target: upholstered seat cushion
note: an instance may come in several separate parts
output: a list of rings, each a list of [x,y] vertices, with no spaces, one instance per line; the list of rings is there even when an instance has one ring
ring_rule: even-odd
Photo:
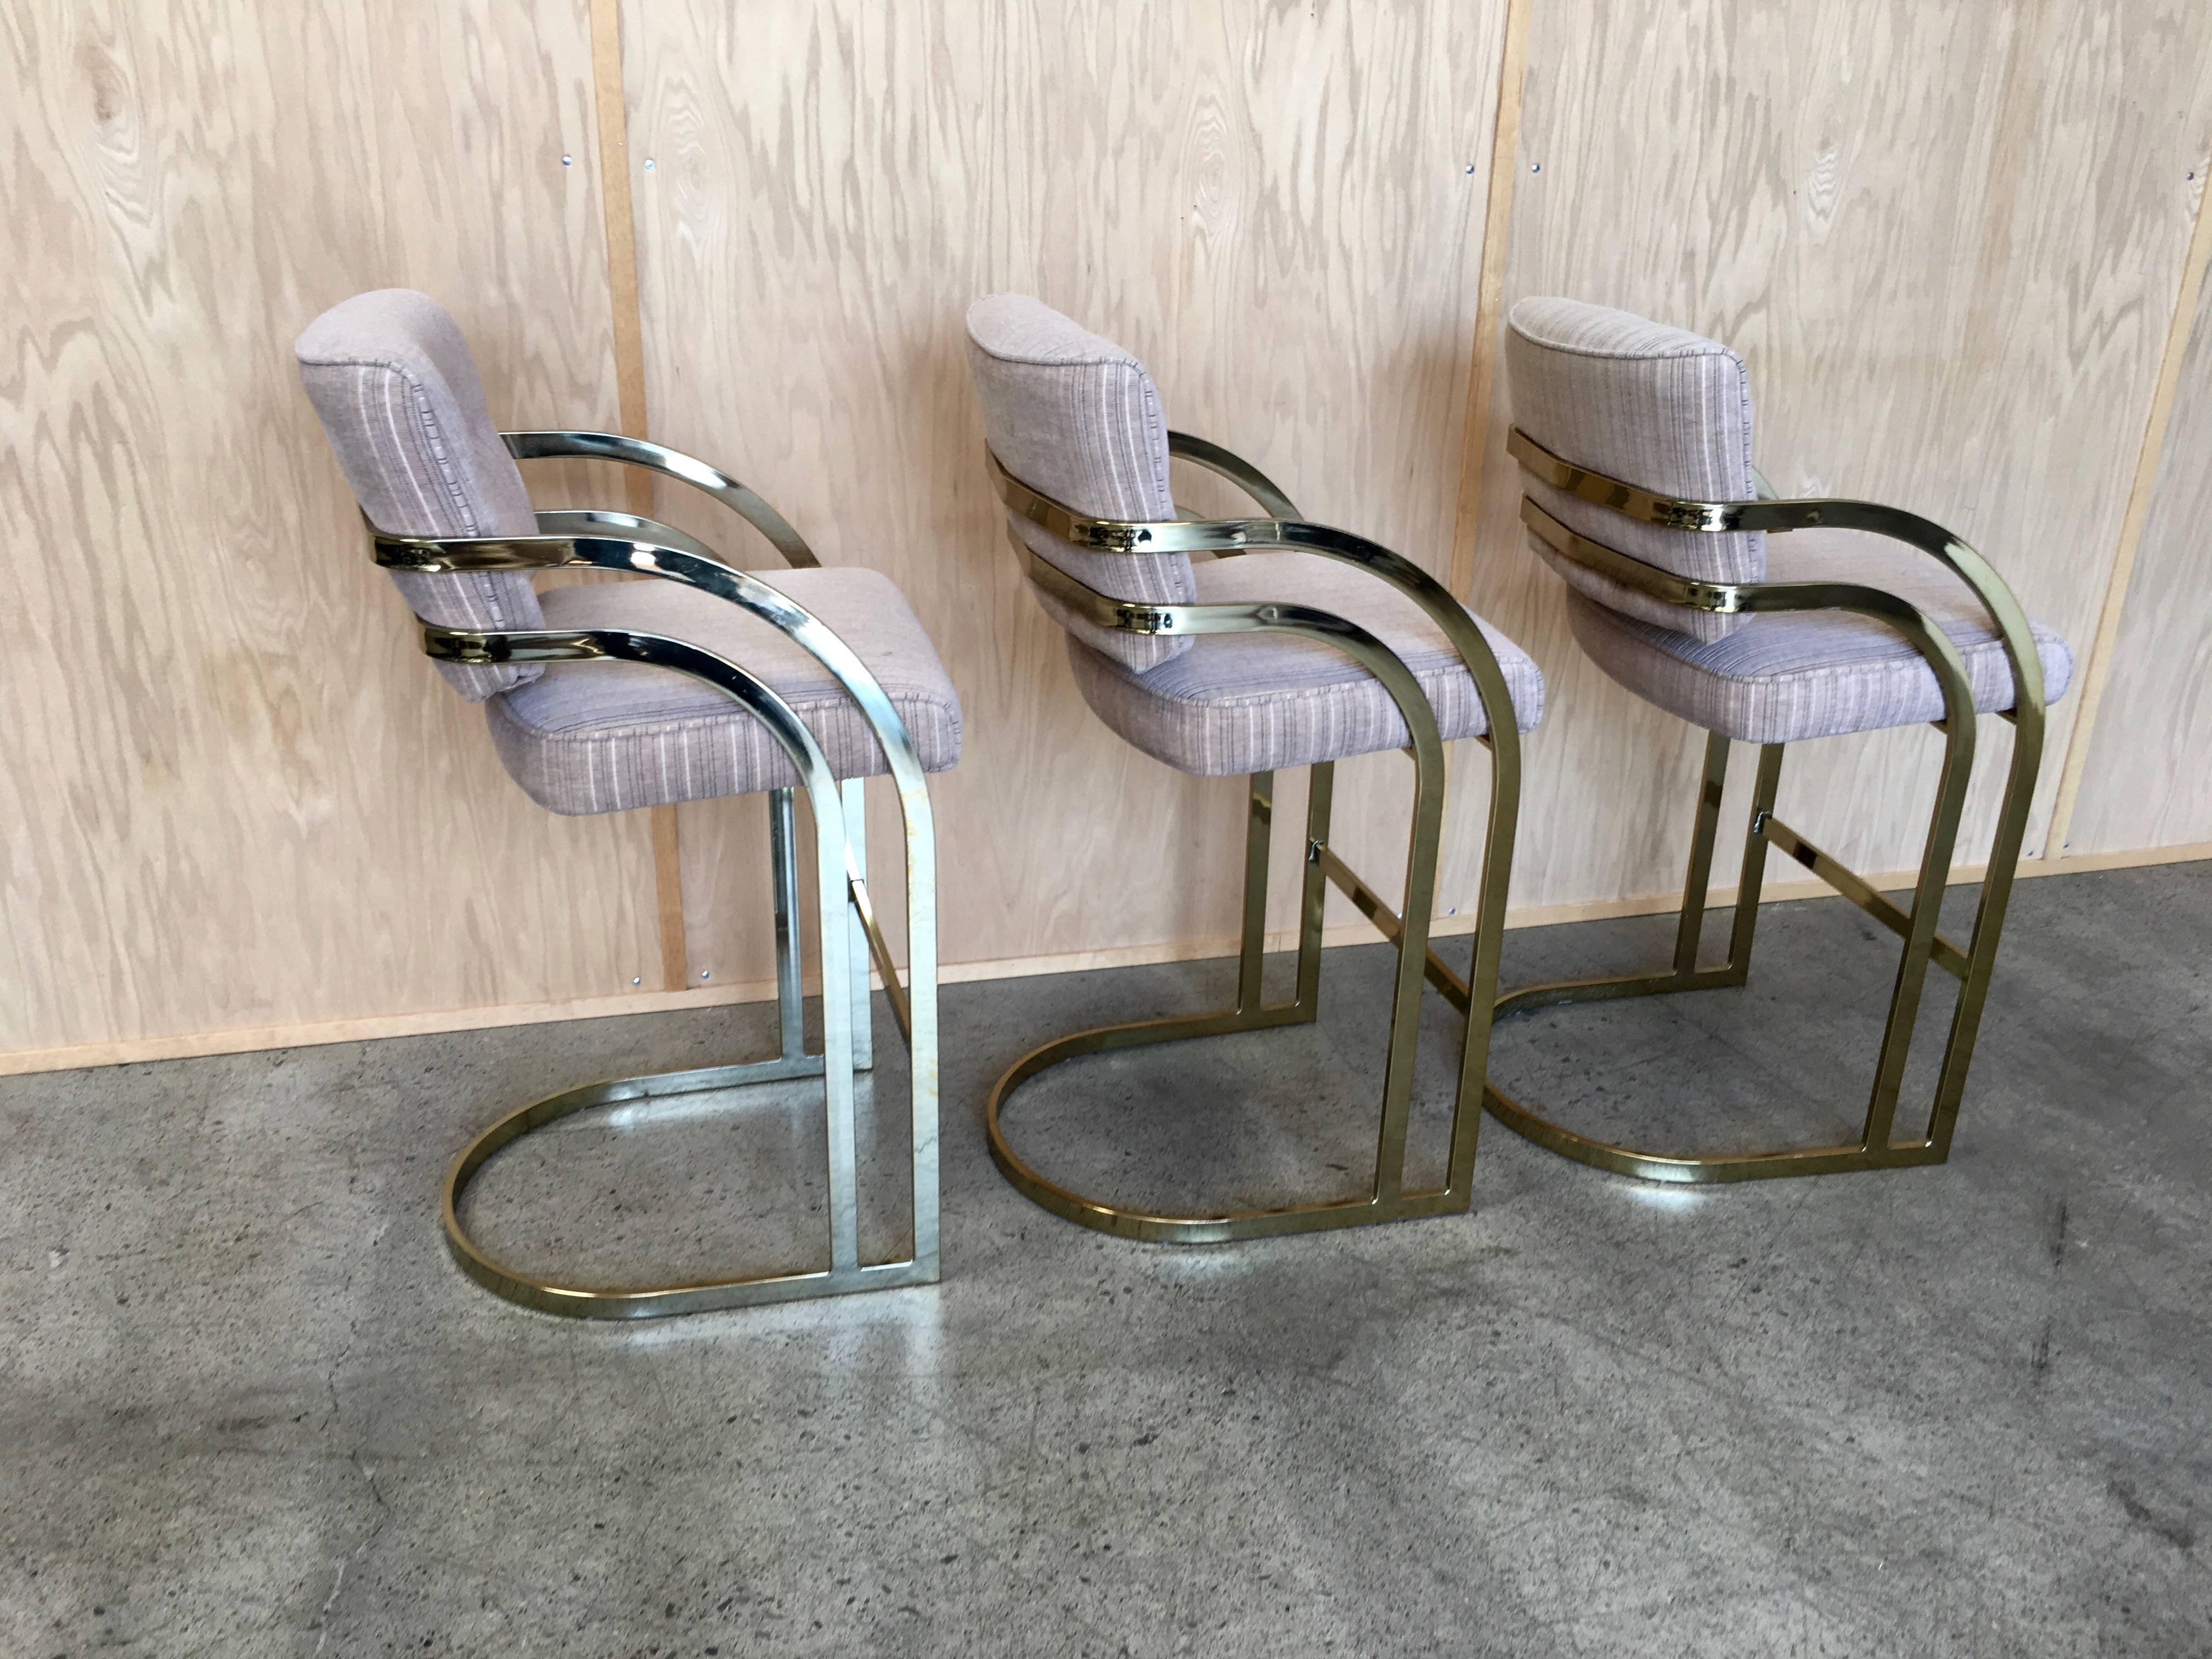
[[[1840,612],[1759,613],[1723,639],[1705,641],[1621,615],[1571,589],[1568,598],[1571,630],[1585,652],[1613,678],[1638,696],[1702,728],[1739,740],[1767,744],[1912,725],[1944,718],[1943,700],[1936,672],[1899,633],[1870,617]],[[1811,530],[1770,537],[1765,553],[1768,581],[1843,580],[1879,588],[1910,601],[1936,620],[1961,651],[1978,711],[2011,709],[2015,692],[2004,649],[1972,590],[1944,566],[1914,549],[1853,532]],[[2065,641],[2046,624],[2032,621],[2048,702],[2062,697],[2070,680],[2073,657]]]
[[[618,661],[550,663],[541,678],[491,699],[486,708],[495,746],[508,770],[533,799],[560,814],[585,814],[747,793],[798,783],[797,772],[764,724],[714,686],[674,670]],[[866,720],[830,672],[778,629],[738,606],[678,582],[658,580],[556,586],[539,599],[550,629],[619,629],[672,636],[714,652],[753,672],[788,702],[819,742],[839,779],[881,775],[889,769]],[[825,623],[877,677],[904,721],[926,770],[943,771],[959,758],[962,714],[954,690],[923,629],[897,588],[881,574],[860,568],[817,568],[756,573]]]
[[[1071,637],[1068,651],[1079,688],[1106,725],[1139,750],[1186,773],[1217,776],[1294,767],[1406,746],[1410,740],[1403,717],[1383,686],[1351,656],[1319,641],[1279,632],[1194,635],[1186,653],[1140,673]],[[1198,603],[1278,600],[1328,611],[1364,626],[1404,659],[1428,698],[1445,739],[1478,736],[1489,726],[1471,677],[1439,627],[1411,599],[1369,573],[1339,562],[1298,552],[1259,552],[1192,564]],[[1519,730],[1532,729],[1543,711],[1543,679],[1533,661],[1499,631],[1474,618],[1503,670]]]

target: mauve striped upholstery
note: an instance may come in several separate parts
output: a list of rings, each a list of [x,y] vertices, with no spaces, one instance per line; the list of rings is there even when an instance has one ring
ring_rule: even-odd
[[[1507,321],[1504,344],[1514,423],[1561,459],[1662,494],[1697,500],[1753,500],[1752,413],[1746,367],[1735,351],[1710,339],[1613,309],[1559,298],[1529,298],[1515,305]],[[1765,573],[1762,532],[1703,534],[1637,522],[1523,475],[1525,492],[1564,525],[1594,540],[1687,578],[1722,583],[1756,582]],[[1742,624],[1741,617],[1677,610],[1563,557],[1531,536],[1530,546],[1577,590],[1631,616],[1707,640],[1718,640]]]
[[[1570,625],[1583,650],[1610,676],[1637,695],[1705,730],[1753,744],[1780,743],[1932,721],[1945,716],[1940,685],[1934,671],[1901,635],[1870,618],[1839,612],[1759,613],[1724,640],[1703,641],[1624,616],[1577,592],[1569,594]],[[1771,581],[1845,580],[1875,587],[1908,600],[1936,621],[1960,648],[1978,710],[2011,709],[2016,698],[2008,659],[1980,605],[1967,585],[1932,558],[1896,543],[1849,531],[1809,530],[1771,537],[1765,556]],[[2056,702],[2068,688],[2073,664],[2065,640],[2046,624],[2033,622],[2047,702]]]
[[[536,529],[531,498],[489,412],[478,374],[458,325],[434,300],[411,289],[386,289],[358,295],[317,317],[294,343],[302,381],[358,505],[377,526],[388,532],[441,538],[530,534]],[[441,626],[489,630],[539,627],[541,612],[527,572],[392,573],[394,582],[419,617]],[[465,697],[476,702],[539,677],[538,664],[471,665],[435,665]]]
[[[618,661],[549,664],[543,678],[492,699],[486,709],[495,746],[509,772],[532,798],[559,814],[585,814],[748,793],[799,783],[796,770],[765,725],[714,686],[673,670]],[[541,596],[546,624],[556,629],[615,628],[677,637],[738,663],[780,694],[813,733],[839,779],[883,775],[888,765],[860,709],[824,666],[778,629],[733,604],[674,581],[656,580],[556,586]],[[756,574],[810,611],[849,646],[876,676],[905,723],[926,770],[942,771],[957,761],[963,739],[959,702],[927,636],[898,589],[883,574],[861,568],[780,569]]]
[[[1002,293],[977,299],[968,310],[969,358],[988,444],[1007,470],[1030,487],[1082,514],[1098,518],[1154,521],[1173,520],[1165,422],[1152,379],[1136,357],[1030,297]],[[1188,603],[1194,593],[1190,562],[1180,554],[1130,556],[1081,550],[1010,512],[1012,529],[1031,550],[1086,586],[1115,598],[1158,604]],[[1139,672],[1181,654],[1190,644],[1183,636],[1142,635],[1099,628],[1039,590],[1038,601],[1066,629]]]
[[[1411,741],[1402,716],[1382,684],[1350,656],[1318,641],[1279,633],[1193,635],[1185,655],[1140,674],[1071,638],[1069,658],[1084,698],[1107,725],[1134,746],[1181,771],[1203,775],[1243,775],[1401,748]],[[1441,629],[1413,600],[1378,578],[1342,562],[1299,552],[1273,551],[1196,562],[1192,568],[1198,602],[1273,600],[1316,608],[1355,622],[1376,635],[1405,662],[1428,698],[1444,739],[1477,736],[1489,728],[1471,677]],[[1543,712],[1543,679],[1533,661],[1490,624],[1474,619],[1498,659],[1521,731],[1533,729]]]

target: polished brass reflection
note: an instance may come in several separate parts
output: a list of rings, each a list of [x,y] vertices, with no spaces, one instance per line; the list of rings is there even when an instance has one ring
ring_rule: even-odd
[[[767,582],[725,563],[704,544],[665,525],[621,512],[541,511],[534,536],[423,538],[369,528],[378,563],[414,572],[593,568],[642,574],[698,587],[769,623],[820,661],[853,697],[885,757],[904,822],[909,966],[902,986],[867,898],[862,780],[837,781],[816,739],[787,702],[744,665],[677,638],[624,629],[459,629],[424,625],[423,650],[435,659],[477,664],[538,660],[620,660],[662,665],[716,687],[761,720],[794,765],[815,825],[822,983],[823,1050],[804,1049],[793,789],[769,791],[781,1053],[757,1062],[605,1080],[564,1091],[507,1115],[478,1135],[455,1159],[445,1182],[441,1212],[448,1246],[459,1267],[484,1287],[508,1300],[562,1316],[632,1320],[936,1281],[939,1267],[936,920],[933,828],[925,776],[906,726],[871,671],[821,620]],[[828,1263],[769,1275],[641,1286],[589,1287],[549,1279],[496,1259],[470,1236],[459,1213],[468,1185],[490,1158],[520,1137],[581,1109],[821,1076],[829,1164]],[[868,957],[879,966],[896,1023],[909,1048],[913,1243],[906,1257],[872,1263],[860,1260],[854,1074],[871,1066]],[[593,432],[529,432],[502,434],[518,459],[583,455],[646,467],[712,495],[754,526],[793,566],[817,562],[797,532],[757,495],[707,463],[640,440]]]
[[[1085,1030],[1046,1044],[1022,1058],[997,1081],[986,1106],[991,1156],[1013,1186],[1053,1213],[1100,1231],[1158,1242],[1200,1243],[1462,1212],[1469,1207],[1476,1139],[1519,792],[1518,730],[1509,693],[1493,653],[1470,617],[1428,573],[1385,547],[1352,534],[1301,520],[1285,495],[1250,464],[1205,441],[1170,433],[1170,453],[1229,477],[1273,516],[1250,520],[1116,521],[1082,515],[1011,476],[993,454],[987,460],[999,495],[1011,510],[1082,548],[1132,555],[1203,550],[1229,556],[1253,548],[1296,549],[1350,563],[1404,592],[1437,623],[1468,667],[1488,720],[1492,786],[1469,993],[1463,988],[1457,1006],[1483,1011],[1467,1018],[1444,1185],[1408,1191],[1403,1170],[1423,981],[1443,967],[1427,949],[1444,803],[1444,757],[1432,709],[1407,665],[1371,633],[1334,614],[1284,601],[1152,605],[1116,599],[1076,580],[1012,538],[1030,581],[1101,627],[1146,635],[1278,631],[1318,640],[1353,658],[1386,688],[1407,724],[1416,778],[1403,913],[1393,912],[1342,865],[1328,846],[1334,764],[1310,768],[1295,994],[1290,1002],[1266,1003],[1261,985],[1274,775],[1258,773],[1249,780],[1245,884],[1235,1006],[1223,1011]],[[1000,1116],[1012,1092],[1043,1069],[1078,1056],[1132,1047],[1311,1022],[1317,1018],[1324,884],[1333,878],[1399,946],[1372,1181],[1364,1196],[1261,1209],[1177,1215],[1121,1206],[1077,1192],[1043,1176],[1011,1149]]]
[[[1724,1153],[1647,1151],[1597,1140],[1562,1127],[1488,1085],[1486,1105],[1507,1126],[1565,1156],[1626,1175],[1674,1182],[1707,1182],[1942,1162],[1949,1149],[2040,763],[2045,707],[2039,660],[2026,615],[2002,580],[1977,550],[1934,522],[1893,507],[1850,500],[1778,500],[1760,478],[1759,501],[1723,503],[1678,499],[1576,465],[1514,428],[1507,447],[1529,477],[1628,519],[1690,532],[1787,532],[1820,526],[1866,532],[1908,544],[1942,562],[1972,587],[2002,643],[2014,684],[2013,749],[2002,805],[1972,931],[1963,949],[1937,932],[1937,921],[1975,751],[1976,715],[1962,659],[1944,630],[1907,601],[1869,586],[1833,581],[1717,584],[1684,578],[1577,533],[1527,495],[1520,516],[1530,531],[1559,555],[1672,605],[1722,614],[1827,610],[1869,616],[1903,635],[1928,663],[1943,691],[1945,757],[1911,905],[1902,908],[1774,816],[1784,745],[1761,747],[1728,957],[1721,965],[1699,968],[1697,955],[1730,742],[1710,732],[1674,963],[1663,972],[1535,985],[1497,998],[1496,1016],[1571,1003],[1744,984],[1747,980],[1767,849],[1790,856],[1899,936],[1904,943],[1861,1137],[1854,1145]],[[1926,1127],[1899,1139],[1893,1131],[1900,1088],[1927,971],[1932,963],[1961,982]]]

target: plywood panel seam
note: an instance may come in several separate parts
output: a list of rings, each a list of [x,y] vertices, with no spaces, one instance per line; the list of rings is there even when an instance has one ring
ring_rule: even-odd
[[[590,0],[593,91],[598,131],[619,416],[624,434],[641,438],[649,436],[635,226],[627,148],[627,100],[622,70],[622,0]],[[671,805],[649,809],[663,987],[672,992],[689,988],[688,956],[684,922],[678,813]],[[653,507],[653,478],[639,468],[623,468],[626,498],[632,514],[650,517]]]
[[[2084,771],[2096,737],[2097,717],[2126,605],[2127,592],[2151,503],[2201,292],[2212,257],[2212,215],[2206,212],[2212,182],[2200,179],[2191,239],[2166,336],[2159,372],[2099,621],[2080,680],[2077,703],[2043,857],[2061,858],[2067,848]]]
[[[1448,584],[1454,596],[1464,595],[1471,586],[1499,335],[1514,187],[1518,168],[1518,146],[1528,17],[1535,0],[1508,0],[1502,26],[1502,46],[1483,235],[1480,246],[1475,335],[1472,349]]]

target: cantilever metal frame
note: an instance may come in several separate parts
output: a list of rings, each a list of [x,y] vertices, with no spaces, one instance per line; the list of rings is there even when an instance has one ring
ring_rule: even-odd
[[[1516,428],[1507,447],[1523,471],[1546,484],[1633,520],[1692,532],[1787,532],[1822,526],[1870,532],[1911,546],[1942,562],[1966,583],[1988,614],[2011,667],[2015,706],[2001,715],[2015,726],[2005,794],[1972,933],[1963,948],[1938,933],[1938,917],[1976,748],[1976,710],[1962,658],[1945,631],[1906,600],[1868,585],[1830,581],[1722,585],[1688,580],[1577,534],[1524,495],[1522,521],[1559,556],[1671,605],[1720,614],[1833,610],[1869,617],[1899,633],[1930,666],[1944,696],[1945,757],[1911,903],[1904,909],[1774,815],[1784,744],[1761,745],[1727,961],[1701,969],[1697,959],[1730,740],[1710,732],[1673,963],[1667,971],[1534,985],[1498,998],[1496,1016],[1570,1003],[1745,984],[1747,977],[1765,855],[1770,846],[1793,858],[1904,939],[1862,1137],[1856,1144],[1739,1153],[1657,1152],[1608,1143],[1569,1130],[1489,1085],[1487,1109],[1510,1127],[1555,1152],[1598,1167],[1659,1182],[1705,1182],[1939,1163],[1948,1157],[2040,763],[2045,705],[2039,658],[2027,619],[2010,590],[1981,554],[1934,522],[1894,507],[1852,500],[1777,499],[1760,477],[1761,500],[1729,503],[1675,498],[1571,464]],[[1894,1139],[1894,1115],[1927,970],[1931,962],[1961,981],[1927,1125],[1920,1135]]]
[[[991,1155],[1011,1184],[1050,1212],[1096,1230],[1159,1243],[1200,1243],[1461,1212],[1468,1208],[1489,1033],[1519,795],[1518,726],[1504,676],[1474,619],[1421,568],[1370,539],[1300,520],[1288,496],[1255,468],[1216,444],[1170,432],[1170,452],[1229,478],[1272,516],[1255,520],[1106,520],[1079,514],[1011,475],[994,453],[987,460],[1000,496],[1012,511],[1081,549],[1135,556],[1198,551],[1228,556],[1261,547],[1300,550],[1347,562],[1403,592],[1438,623],[1468,666],[1486,715],[1492,787],[1471,978],[1464,982],[1428,949],[1445,789],[1443,749],[1431,707],[1407,665],[1370,632],[1333,613],[1288,602],[1156,605],[1117,599],[1075,580],[1011,537],[1030,580],[1073,611],[1104,628],[1150,636],[1276,631],[1319,641],[1352,657],[1385,686],[1406,722],[1416,774],[1403,910],[1395,911],[1329,848],[1333,762],[1310,768],[1295,996],[1288,1003],[1266,1003],[1261,988],[1273,774],[1250,776],[1237,1003],[1225,1011],[1088,1030],[1047,1043],[1018,1060],[996,1083],[986,1107]],[[1372,1182],[1364,1196],[1261,1209],[1176,1214],[1131,1208],[1076,1192],[1039,1172],[1009,1146],[1000,1121],[1006,1099],[1025,1081],[1059,1062],[1106,1050],[1305,1023],[1316,1019],[1325,883],[1334,881],[1399,949]],[[1443,1187],[1407,1191],[1403,1171],[1424,976],[1468,1013]]]
[[[428,573],[599,568],[680,581],[739,607],[775,627],[829,669],[861,710],[885,757],[905,830],[908,966],[903,987],[873,912],[866,884],[863,780],[837,781],[818,742],[787,702],[743,665],[672,636],[619,629],[457,629],[424,623],[423,648],[432,659],[464,663],[622,660],[666,667],[714,686],[761,720],[799,775],[815,828],[822,965],[823,1051],[805,1050],[793,789],[769,792],[781,1052],[761,1061],[604,1080],[563,1091],[500,1118],[459,1152],[445,1181],[441,1213],[448,1246],[460,1268],[495,1295],[557,1315],[610,1319],[645,1318],[933,1282],[939,1273],[936,920],[933,825],[923,769],[904,722],[871,671],[824,623],[767,582],[732,567],[690,535],[647,518],[592,509],[538,512],[533,536],[428,538],[370,529],[377,562],[388,568]],[[829,1266],[759,1276],[640,1286],[591,1288],[551,1280],[500,1261],[472,1239],[459,1216],[462,1196],[487,1161],[520,1136],[587,1108],[658,1100],[815,1075],[823,1077],[829,1174]],[[913,1249],[905,1259],[863,1263],[859,1254],[854,1073],[872,1066],[869,958],[872,957],[910,1057]],[[796,568],[819,563],[797,532],[753,491],[707,463],[639,439],[593,432],[532,431],[501,434],[517,459],[583,456],[635,465],[700,489],[747,520]]]

